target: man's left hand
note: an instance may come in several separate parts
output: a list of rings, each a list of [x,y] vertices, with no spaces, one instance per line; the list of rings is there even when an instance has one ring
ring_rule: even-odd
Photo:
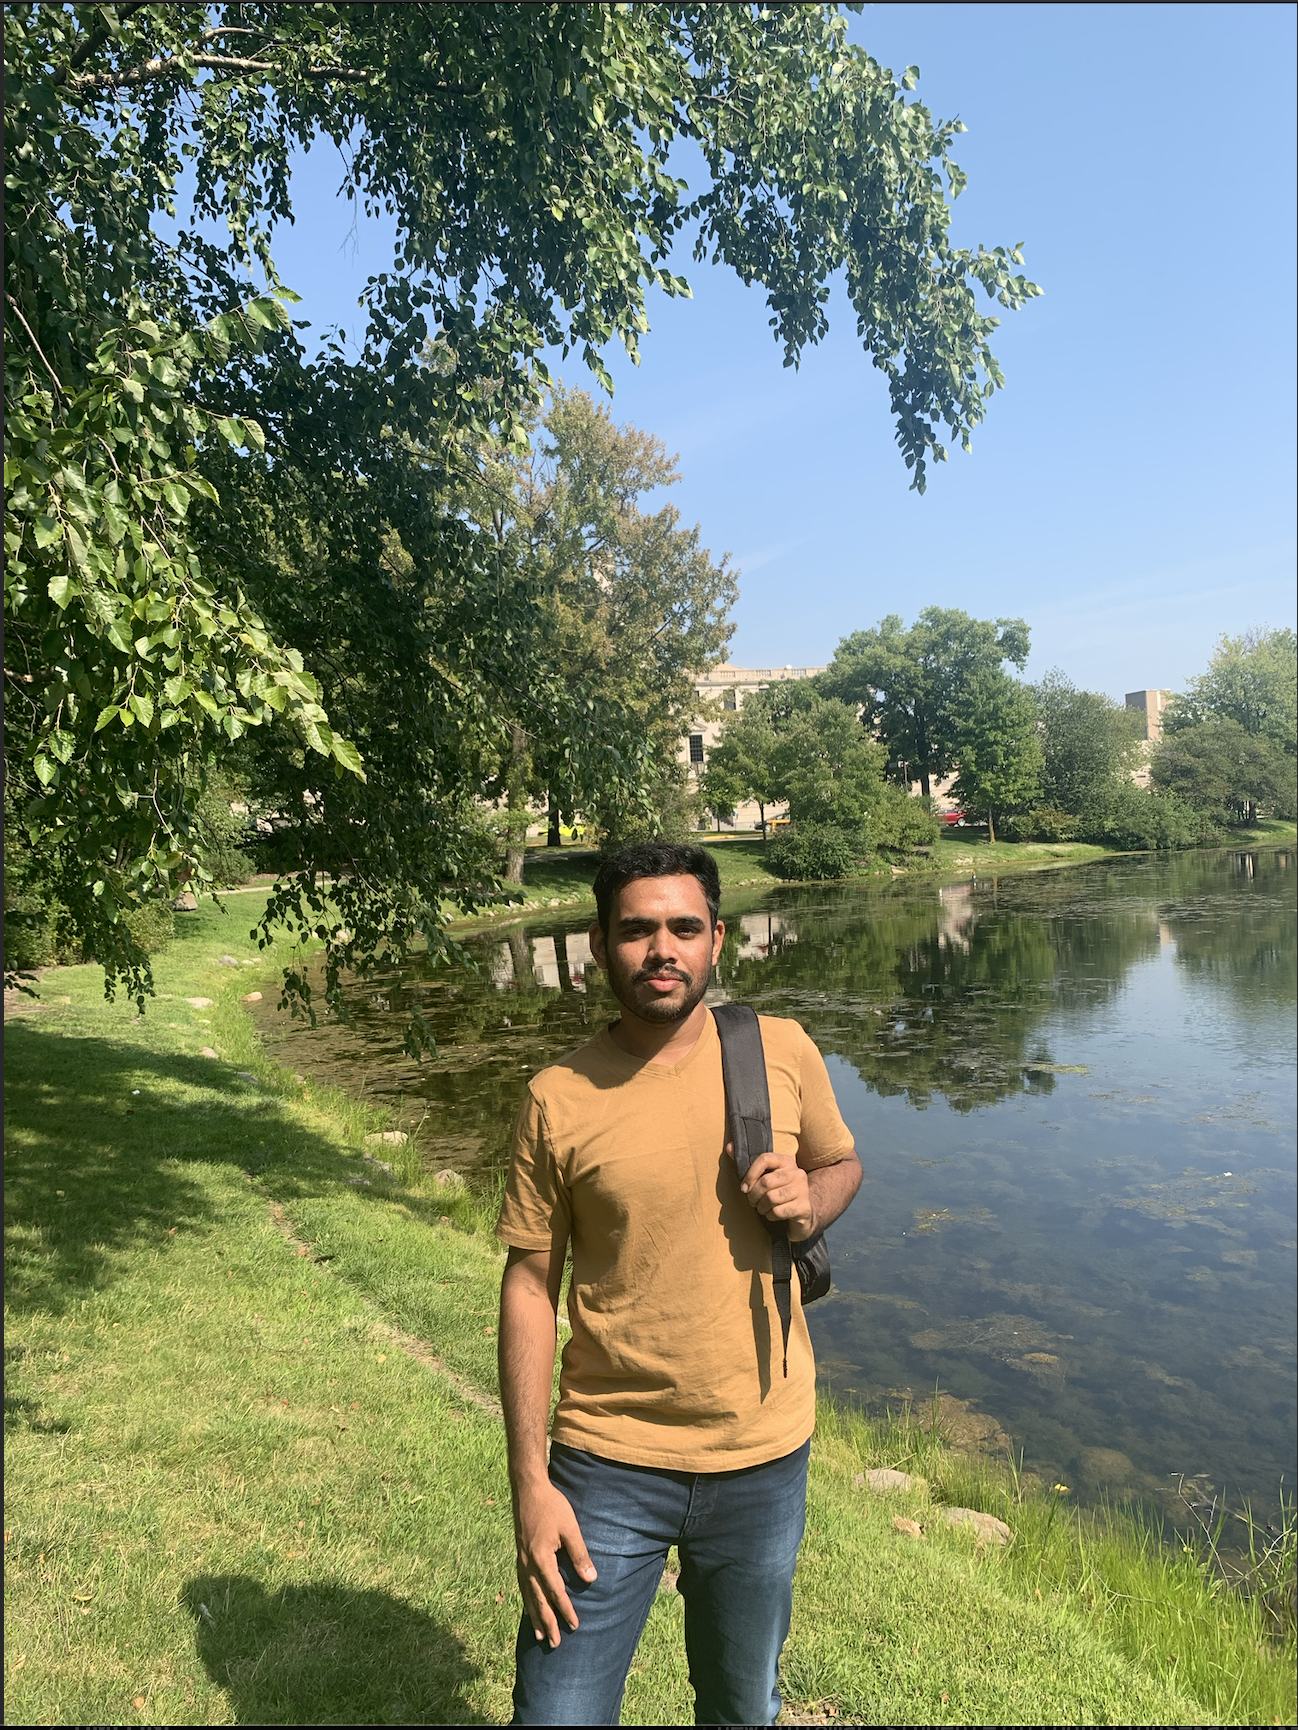
[[[765,1217],[786,1223],[790,1241],[801,1241],[813,1235],[816,1227],[808,1175],[793,1158],[767,1151],[755,1158],[741,1184],[741,1189],[753,1206]]]

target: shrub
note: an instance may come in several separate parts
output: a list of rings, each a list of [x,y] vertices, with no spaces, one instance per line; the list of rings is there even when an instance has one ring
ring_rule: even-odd
[[[146,955],[156,954],[165,949],[175,936],[175,916],[168,904],[160,901],[145,901],[137,908],[123,912],[123,920],[138,948]]]
[[[850,876],[857,867],[864,851],[858,836],[847,830],[833,825],[804,823],[780,833],[767,845],[763,862],[773,874],[785,880],[825,880]]]
[[[1061,842],[1075,840],[1079,835],[1080,820],[1073,814],[1054,807],[1038,807],[1025,812],[1002,818],[998,825],[998,838],[1013,842]]]
[[[1078,815],[1078,834],[1084,840],[1131,850],[1168,850],[1209,844],[1222,838],[1220,830],[1208,815],[1188,805],[1174,793],[1140,789],[1130,782],[1117,782],[1102,791],[1088,808]]]
[[[940,826],[933,814],[930,799],[909,796],[902,788],[885,783],[872,796],[865,828],[865,839],[871,851],[877,850],[896,857],[903,857],[922,847],[932,846],[939,838]]]

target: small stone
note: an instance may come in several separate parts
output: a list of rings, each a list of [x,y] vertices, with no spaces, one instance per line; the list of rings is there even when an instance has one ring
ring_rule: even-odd
[[[237,958],[227,955],[219,958],[219,965],[237,968],[240,964]]]
[[[854,1482],[857,1488],[866,1488],[875,1493],[921,1491],[927,1488],[926,1480],[898,1470],[887,1468],[875,1468],[858,1475]]]
[[[376,1159],[369,1155],[362,1155],[362,1159],[375,1170],[381,1173],[389,1180],[395,1178],[394,1168],[386,1162]]]
[[[173,899],[170,904],[173,911],[196,911],[198,905],[196,897],[192,891],[184,891]]]
[[[209,1046],[201,1047],[200,1055],[207,1058],[218,1058],[218,1052]]]
[[[204,1009],[213,1006],[214,1000],[208,997],[199,996],[185,998],[185,1001],[192,1007],[199,1009]]]
[[[262,1001],[262,993],[259,991],[252,991],[244,995],[242,1000],[246,1003],[257,1003]]]
[[[408,1133],[400,1130],[389,1130],[385,1131],[369,1133],[364,1137],[366,1145],[385,1145],[397,1147],[405,1145],[409,1139]]]
[[[436,1187],[446,1190],[462,1190],[465,1186],[464,1180],[461,1174],[453,1169],[448,1168],[436,1173],[433,1180]]]
[[[915,1520],[894,1515],[892,1522],[893,1527],[901,1534],[912,1540],[920,1540],[924,1539],[924,1533],[920,1525]]]
[[[244,966],[254,966],[258,964],[255,958],[253,959],[245,959],[240,962],[239,965]]]
[[[941,1510],[942,1517],[949,1525],[969,1528],[974,1531],[979,1543],[990,1542],[1000,1546],[1008,1545],[1013,1539],[1013,1532],[1003,1521],[985,1513],[969,1509],[948,1507]]]
[[[444,1216],[439,1216],[439,1224],[449,1226],[452,1222],[449,1216],[442,1215]]]
[[[248,1071],[238,1071],[237,1078],[254,1086],[260,1086],[260,1079],[253,1073]]]
[[[354,1186],[361,1186],[370,1187],[372,1182],[367,1178],[351,1178],[347,1180],[349,1185]]]

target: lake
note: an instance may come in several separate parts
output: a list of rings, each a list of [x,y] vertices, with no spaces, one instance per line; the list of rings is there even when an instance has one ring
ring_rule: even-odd
[[[865,1167],[861,1196],[830,1234],[836,1288],[808,1313],[823,1380],[835,1394],[874,1407],[941,1400],[946,1421],[984,1445],[1022,1450],[1028,1468],[1089,1498],[1104,1494],[1165,1495],[1179,1478],[1272,1508],[1282,1479],[1292,1491],[1295,1453],[1295,854],[1284,849],[1119,857],[1080,867],[952,884],[906,877],[884,888],[837,885],[780,889],[733,903],[714,994],[799,1020],[820,1046]],[[351,989],[354,1026],[307,1029],[261,1005],[261,1032],[280,1062],[393,1107],[431,1165],[491,1173],[501,1162],[526,1076],[615,1017],[618,1008],[591,959],[584,921],[554,914],[468,940],[477,972],[422,963]],[[411,1005],[418,1004],[438,1040],[437,1057],[417,1067],[399,1048]]]

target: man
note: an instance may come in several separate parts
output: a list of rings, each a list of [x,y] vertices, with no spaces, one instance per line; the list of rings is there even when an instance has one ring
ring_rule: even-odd
[[[793,1569],[804,1526],[807,1457],[814,1423],[814,1363],[796,1279],[786,1366],[771,1276],[771,1237],[760,1216],[783,1223],[796,1243],[842,1214],[860,1186],[861,1169],[819,1053],[797,1022],[761,1017],[775,1149],[754,1160],[742,1185],[725,1134],[725,1096],[717,1025],[702,1000],[724,938],[716,862],[702,848],[647,843],[605,859],[594,881],[599,920],[590,927],[590,945],[622,1008],[621,1019],[532,1080],[516,1126],[512,1164],[496,1234],[510,1247],[501,1293],[500,1370],[524,1611],[516,1647],[515,1724],[617,1724],[628,1667],[658,1589],[669,1546],[677,1544],[696,1723],[772,1724],[781,1706],[776,1672],[791,1613]],[[566,1344],[547,1471],[546,1444],[560,1287],[569,1245],[572,1257]]]

